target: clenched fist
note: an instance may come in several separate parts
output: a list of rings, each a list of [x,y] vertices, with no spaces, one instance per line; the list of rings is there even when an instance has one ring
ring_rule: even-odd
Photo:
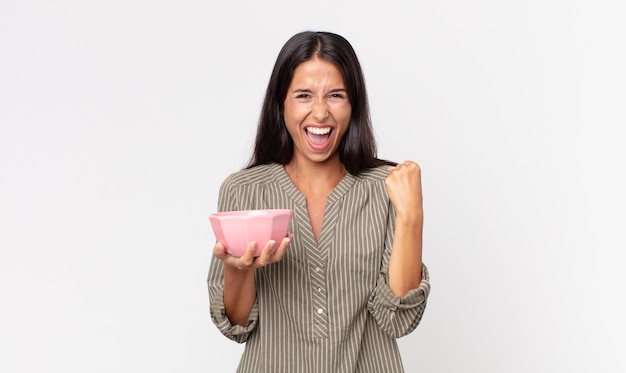
[[[389,197],[396,210],[396,215],[398,219],[402,219],[408,222],[417,223],[421,223],[423,216],[421,176],[421,170],[418,164],[412,161],[406,161],[396,166],[390,168],[390,173],[385,181],[385,187]]]

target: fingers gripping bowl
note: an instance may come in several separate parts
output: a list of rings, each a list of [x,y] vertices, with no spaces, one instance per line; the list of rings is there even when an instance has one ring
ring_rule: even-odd
[[[250,210],[212,213],[209,218],[213,231],[217,240],[223,244],[230,255],[237,256],[243,256],[249,243],[255,241],[257,245],[255,256],[259,256],[265,246],[269,240],[273,240],[278,244],[287,236],[288,230],[293,214],[293,210],[283,209],[267,209],[263,210]]]

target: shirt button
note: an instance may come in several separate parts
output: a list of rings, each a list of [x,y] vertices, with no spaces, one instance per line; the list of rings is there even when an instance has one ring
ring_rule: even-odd
[[[322,314],[323,313],[323,309],[321,308],[320,307],[317,311],[318,314]]]
[[[317,272],[321,272],[321,268],[320,267],[316,267],[315,270]]]
[[[322,291],[323,290],[319,287],[318,287],[315,289],[318,293]]]

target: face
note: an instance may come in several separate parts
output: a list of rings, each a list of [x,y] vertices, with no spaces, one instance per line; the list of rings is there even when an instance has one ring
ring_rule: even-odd
[[[287,129],[294,143],[294,153],[292,161],[301,162],[324,162],[338,160],[337,149],[349,126],[351,114],[351,104],[349,100],[342,75],[336,66],[329,62],[319,58],[315,58],[302,63],[296,68],[284,102],[284,118]]]

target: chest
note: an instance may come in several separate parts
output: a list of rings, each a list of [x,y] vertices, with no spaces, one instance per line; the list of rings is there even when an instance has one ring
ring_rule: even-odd
[[[323,224],[324,216],[325,211],[327,202],[326,197],[307,197],[307,211],[314,237],[317,242],[320,236]]]

